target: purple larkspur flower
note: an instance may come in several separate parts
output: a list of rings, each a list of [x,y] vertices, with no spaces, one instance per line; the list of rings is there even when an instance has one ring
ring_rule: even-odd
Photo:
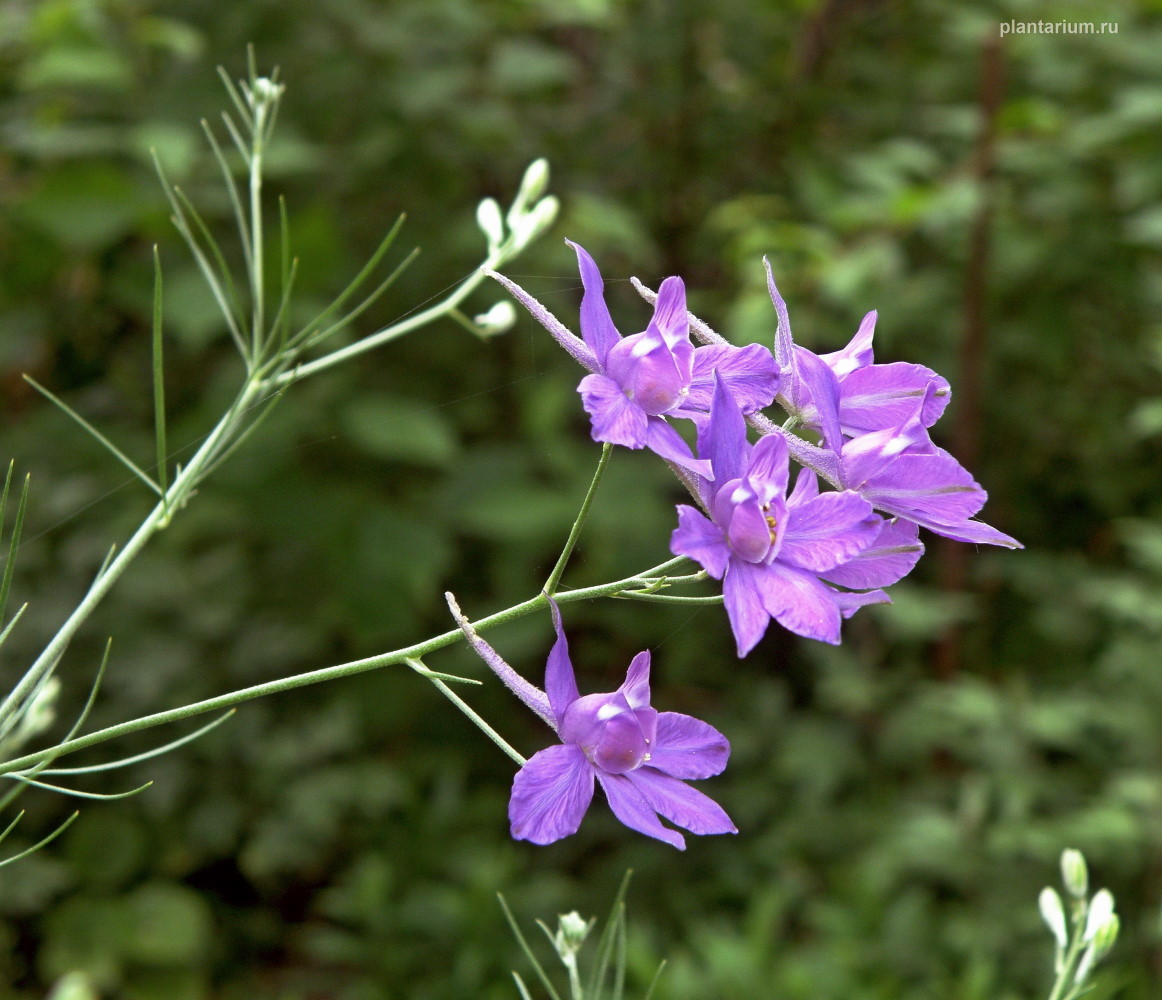
[[[914,414],[917,400],[924,400],[921,417],[924,427],[931,427],[941,416],[950,398],[950,387],[946,379],[924,366],[902,362],[875,364],[872,343],[877,315],[874,310],[866,314],[852,340],[840,351],[818,355],[794,343],[786,305],[776,286],[769,261],[764,258],[769,293],[777,314],[774,354],[784,378],[779,403],[807,427],[821,432],[827,445],[837,451],[845,438],[896,427]]]
[[[709,517],[691,506],[678,505],[679,526],[672,534],[671,551],[697,560],[710,575],[723,581],[724,602],[740,655],[744,656],[758,643],[772,618],[794,633],[835,644],[839,642],[841,620],[866,604],[890,601],[881,588],[896,582],[911,569],[923,551],[914,525],[887,522],[872,512],[872,505],[853,491],[819,493],[816,475],[804,468],[788,497],[789,465],[787,443],[779,434],[764,435],[753,447],[748,443],[743,415],[724,384],[719,383],[708,423],[699,436],[699,454],[709,458],[716,473],[715,482],[700,481],[701,501]]]
[[[855,490],[877,509],[911,521],[940,535],[959,541],[1022,548],[1017,540],[974,518],[987,500],[987,494],[951,454],[932,443],[922,420],[926,399],[913,402],[913,412],[900,426],[864,434],[847,441],[842,447],[840,468],[843,485]]]
[[[471,628],[450,598],[449,603],[473,647],[505,683],[554,730],[561,742],[531,756],[514,778],[509,810],[512,837],[546,845],[576,832],[592,800],[595,782],[600,784],[616,817],[626,826],[684,850],[684,836],[661,822],[662,818],[695,834],[721,834],[738,832],[726,812],[709,797],[687,785],[686,781],[716,776],[725,768],[730,752],[728,740],[710,724],[681,713],[656,711],[650,704],[650,653],[644,650],[632,659],[624,682],[615,692],[580,696],[557,604],[550,602],[557,637],[547,660],[545,692],[525,681]]]
[[[645,331],[624,337],[617,331],[604,299],[602,275],[592,257],[579,245],[566,241],[575,250],[584,289],[580,313],[581,339],[572,334],[538,302],[509,280],[493,273],[571,355],[591,372],[578,384],[582,402],[591,419],[591,433],[594,440],[638,449],[647,447],[664,458],[707,478],[712,475],[707,462],[694,458],[688,445],[667,421],[672,417],[704,422],[713,395],[715,370],[728,383],[745,412],[761,409],[774,401],[780,379],[777,365],[766,347],[754,344],[742,348],[720,344],[695,347],[690,340],[684,284],[679,277],[669,277],[661,284],[651,319]]]
[[[780,403],[807,426],[819,431],[826,446],[839,456],[838,484],[857,492],[880,511],[907,520],[954,540],[1021,548],[1019,541],[974,518],[987,501],[987,494],[951,454],[933,444],[927,431],[943,413],[951,393],[947,381],[924,366],[903,363],[873,364],[872,343],[876,312],[867,313],[852,341],[840,351],[819,356],[792,342],[787,307],[776,287],[769,263],[765,260],[768,288],[778,318],[774,355],[786,377]]]

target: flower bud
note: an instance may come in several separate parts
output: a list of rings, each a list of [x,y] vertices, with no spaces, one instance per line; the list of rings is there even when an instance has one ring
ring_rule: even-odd
[[[1114,917],[1114,898],[1107,888],[1098,891],[1090,902],[1083,938],[1086,943],[1091,942],[1107,923]]]
[[[515,324],[517,316],[515,309],[511,302],[504,300],[494,304],[487,312],[473,316],[473,321],[482,335],[491,336],[505,332]]]
[[[1088,875],[1086,862],[1081,852],[1075,849],[1065,849],[1062,853],[1060,862],[1063,882],[1070,895],[1076,899],[1084,899],[1088,889]]]
[[[490,251],[494,249],[504,241],[504,226],[499,205],[493,198],[485,198],[479,203],[476,214],[477,224],[486,237]]]
[[[253,98],[255,104],[271,104],[279,99],[285,88],[283,84],[276,84],[268,77],[258,77],[253,83]]]
[[[1060,896],[1053,888],[1047,887],[1039,894],[1039,906],[1042,917],[1056,940],[1058,948],[1063,949],[1067,946],[1068,939],[1064,909]]]
[[[583,944],[594,924],[594,920],[586,921],[575,911],[573,912],[558,916],[558,928],[553,940],[555,949],[563,959],[578,952]]]
[[[1079,986],[1084,983],[1094,965],[1108,954],[1116,939],[1120,928],[1120,921],[1116,914],[1110,913],[1097,929],[1078,966],[1074,976],[1074,983]]]
[[[72,972],[59,979],[49,995],[48,1000],[98,1000],[98,995],[90,980],[83,972]]]
[[[510,225],[513,229],[516,246],[522,248],[550,227],[555,220],[559,210],[559,200],[554,196],[550,195],[543,198],[528,212],[514,219],[511,212],[509,217]]]
[[[528,205],[537,202],[547,188],[549,177],[549,164],[546,158],[539,158],[531,163],[526,170],[522,180],[517,198],[517,204]]]

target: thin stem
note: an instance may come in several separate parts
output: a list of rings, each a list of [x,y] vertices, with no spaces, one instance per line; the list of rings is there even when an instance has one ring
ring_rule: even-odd
[[[54,759],[123,736],[157,726],[180,721],[206,713],[226,709],[253,699],[287,691],[421,658],[464,639],[464,633],[458,628],[404,648],[370,657],[294,675],[243,688],[198,702],[124,722],[0,764],[0,775],[21,770],[50,757]],[[646,586],[657,571],[683,561],[685,557],[679,557],[652,570],[601,585],[562,592],[554,598],[559,605],[613,595],[628,588]],[[484,630],[548,608],[549,596],[541,594],[475,622],[474,629]],[[104,579],[110,580],[115,577],[114,562]]]
[[[262,210],[261,202],[262,172],[267,104],[264,99],[255,101],[251,154],[249,158],[250,230],[252,249],[250,278],[252,299],[252,350],[255,361],[261,356],[261,340],[264,328],[264,258]]]
[[[551,596],[555,593],[562,575],[586,521],[591,504],[601,480],[612,450],[612,444],[607,442],[603,444],[601,454],[593,478],[560,556],[543,588],[546,593]]]
[[[99,574],[83,598],[28,670],[0,705],[0,726],[4,723],[37,685],[46,672],[58,661],[76,633],[115,582],[152,537],[166,523],[167,515],[181,506],[182,501],[199,482],[207,467],[237,431],[241,419],[261,390],[261,384],[249,379],[234,404],[203,442],[191,460],[176,477],[163,499],[152,509],[118,555]]]
[[[485,279],[485,270],[500,266],[511,251],[509,245],[505,245],[490,252],[484,263],[443,300],[430,307],[342,348],[280,374],[272,380],[272,384],[277,386],[317,372],[382,345],[446,315],[468,297]]]
[[[441,679],[440,675],[430,670],[419,659],[407,659],[405,661],[409,667],[432,682],[448,699],[455,706],[519,766],[523,767],[528,761],[506,741],[473,709]]]

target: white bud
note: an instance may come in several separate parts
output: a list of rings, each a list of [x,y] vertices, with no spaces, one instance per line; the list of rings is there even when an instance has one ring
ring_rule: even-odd
[[[1093,940],[1098,933],[1114,916],[1114,898],[1108,889],[1102,889],[1096,893],[1090,903],[1083,937],[1083,941],[1088,943]]]
[[[78,972],[71,972],[56,982],[47,1000],[98,1000],[98,995],[95,988],[85,974]]]
[[[1041,891],[1039,898],[1039,906],[1042,917],[1052,933],[1060,949],[1064,949],[1067,945],[1068,939],[1064,909],[1060,896],[1053,888],[1047,887]]]
[[[579,951],[593,926],[595,921],[585,921],[575,910],[573,912],[558,916],[558,929],[552,940],[555,948],[561,958],[567,962]]]
[[[1086,862],[1081,852],[1075,849],[1065,849],[1062,853],[1060,862],[1063,882],[1070,895],[1077,899],[1084,899],[1088,889],[1088,875]]]
[[[473,321],[483,335],[493,335],[505,332],[515,324],[517,316],[516,310],[510,301],[504,300],[496,303],[486,312],[473,317]]]
[[[486,237],[490,251],[498,246],[504,241],[504,226],[499,205],[494,198],[485,198],[479,203],[476,214],[477,224]]]
[[[531,163],[526,170],[522,180],[517,198],[517,202],[523,206],[536,202],[547,188],[549,177],[549,164],[546,158],[539,158]]]
[[[522,248],[550,227],[554,222],[559,211],[559,200],[554,196],[550,195],[541,199],[531,211],[514,220],[510,215],[510,224],[513,230],[515,243],[518,249]]]

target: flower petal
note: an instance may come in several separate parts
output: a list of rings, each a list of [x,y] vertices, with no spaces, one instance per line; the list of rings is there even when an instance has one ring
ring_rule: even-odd
[[[672,276],[666,278],[659,287],[654,314],[650,325],[658,330],[670,350],[677,350],[682,343],[689,344],[690,340],[684,284],[680,277]]]
[[[567,240],[567,244],[575,250],[584,289],[580,313],[580,324],[584,341],[603,370],[610,350],[621,338],[614,325],[603,295],[603,279],[597,266],[590,255],[579,245]]]
[[[888,586],[897,582],[910,572],[924,551],[924,546],[918,539],[918,526],[913,522],[900,518],[884,521],[874,542],[854,558],[822,574],[827,582],[856,590]]]
[[[724,602],[736,643],[739,657],[744,657],[750,652],[762,637],[769,623],[770,616],[764,606],[758,578],[768,567],[757,567],[732,557],[725,577],[723,587]]]
[[[823,360],[805,348],[795,345],[793,354],[794,374],[809,402],[809,406],[801,397],[803,393],[795,392],[794,405],[800,410],[799,414],[806,423],[818,427],[826,446],[834,451],[839,451],[844,443],[839,418],[840,386],[834,373]]]
[[[679,779],[702,779],[718,774],[725,768],[730,754],[729,742],[718,730],[707,723],[691,716],[674,712],[660,712],[658,716],[655,742],[648,766]]]
[[[676,555],[684,555],[696,561],[714,578],[721,579],[726,571],[731,554],[722,529],[694,508],[687,505],[677,505],[679,525],[671,535],[670,551]]]
[[[820,355],[841,381],[846,375],[873,364],[873,350],[872,343],[877,314],[874,309],[864,316],[857,332],[849,343],[840,351]]]
[[[648,418],[644,411],[626,396],[617,383],[602,375],[588,375],[583,378],[578,387],[584,407],[591,417],[591,436],[596,441],[607,442],[637,449],[645,446]]]
[[[645,445],[660,457],[691,471],[706,480],[714,479],[712,466],[709,460],[694,458],[687,443],[665,419],[651,415],[647,420],[645,439]]]
[[[716,374],[715,390],[709,418],[699,429],[698,440],[698,452],[700,457],[709,459],[713,468],[715,481],[722,483],[742,476],[749,447],[746,435],[746,425],[737,403],[722,378]]]
[[[715,384],[715,371],[723,379],[744,414],[770,405],[778,391],[781,381],[778,367],[769,350],[761,344],[752,344],[740,348],[732,345],[708,345],[699,347],[694,351],[692,377],[684,409],[708,411],[711,406]]]
[[[827,571],[853,558],[873,543],[880,530],[881,519],[874,515],[870,503],[852,491],[822,493],[808,501],[787,508],[787,522],[777,559],[814,573]]]
[[[650,652],[646,650],[638,653],[633,659],[627,671],[626,679],[618,690],[624,695],[631,709],[636,710],[649,707],[650,699],[650,669],[651,657]]]
[[[556,639],[548,657],[546,668],[546,695],[556,721],[556,729],[559,734],[562,721],[570,705],[580,698],[574,670],[569,656],[567,639],[563,630],[559,608],[555,601],[550,598],[549,603],[556,635]]]
[[[769,260],[764,256],[763,261],[767,279],[768,291],[775,309],[777,318],[777,327],[774,342],[773,355],[782,373],[789,373],[793,364],[793,343],[787,307],[776,286]]]
[[[841,618],[836,599],[836,592],[824,584],[813,574],[775,561],[760,574],[755,573],[764,610],[790,631],[802,636],[834,644],[839,644]]]
[[[632,784],[626,775],[605,773],[599,770],[595,773],[605,793],[614,814],[623,824],[637,831],[668,843],[680,850],[685,850],[685,841],[681,834],[664,826],[658,819],[656,813],[639,790]]]
[[[850,618],[856,611],[865,606],[876,604],[892,603],[888,594],[884,590],[877,589],[864,592],[854,592],[834,591],[835,601],[844,619]]]
[[[924,366],[900,362],[881,365],[871,365],[853,372],[841,382],[839,414],[843,432],[853,437],[868,432],[899,426],[916,412],[917,403],[921,401],[920,420],[924,427],[931,427],[943,412],[950,398],[949,382]]]
[[[511,836],[538,844],[548,844],[576,832],[592,799],[594,769],[578,746],[571,744],[558,744],[545,749],[532,756],[515,776],[509,806]]]
[[[628,773],[626,777],[647,802],[649,806],[667,820],[695,834],[702,835],[737,833],[737,829],[725,811],[709,797],[680,780],[646,766]]]

